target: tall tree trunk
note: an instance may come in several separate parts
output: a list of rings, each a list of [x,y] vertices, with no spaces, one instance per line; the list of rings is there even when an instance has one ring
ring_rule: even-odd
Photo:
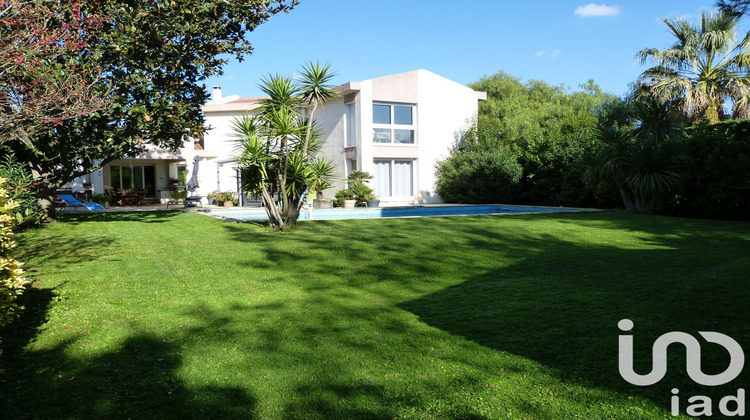
[[[636,197],[636,210],[640,213],[649,214],[653,213],[653,211],[655,204],[655,197],[650,197],[647,196],[643,197]]]
[[[313,107],[311,112],[308,118],[306,133],[303,149],[303,156],[307,158],[309,144],[312,131],[312,127],[314,122],[314,115],[318,105],[317,101],[313,101]]]
[[[625,186],[620,186],[619,191],[625,207],[627,211],[632,211],[637,209],[636,203],[630,193]]]
[[[57,191],[62,184],[54,174],[32,167],[31,170],[34,181],[37,182],[37,198],[39,206],[43,210],[45,218],[47,222],[56,222],[56,210],[54,203]]]

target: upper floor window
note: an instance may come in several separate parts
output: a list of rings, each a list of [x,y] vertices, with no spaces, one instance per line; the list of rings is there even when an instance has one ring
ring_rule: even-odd
[[[373,143],[380,143],[413,144],[415,141],[414,106],[404,105],[373,104]]]

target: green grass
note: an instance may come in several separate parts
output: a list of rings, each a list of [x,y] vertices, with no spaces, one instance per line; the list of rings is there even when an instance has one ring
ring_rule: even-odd
[[[19,258],[25,262],[34,285],[24,296],[25,316],[3,332],[2,365],[8,373],[0,379],[0,404],[5,418],[535,418],[669,418],[670,388],[679,387],[684,409],[690,395],[724,396],[749,383],[749,369],[727,386],[708,388],[693,384],[685,374],[684,355],[673,345],[667,378],[652,387],[635,387],[619,377],[617,365],[617,322],[624,317],[635,321],[636,369],[643,373],[651,368],[650,344],[667,331],[720,331],[750,350],[749,302],[750,224],[633,215],[617,212],[567,214],[313,222],[301,223],[293,233],[276,234],[254,224],[229,223],[194,214],[167,213],[72,215],[50,228],[19,234]],[[729,359],[720,348],[704,343],[704,372],[721,372]]]

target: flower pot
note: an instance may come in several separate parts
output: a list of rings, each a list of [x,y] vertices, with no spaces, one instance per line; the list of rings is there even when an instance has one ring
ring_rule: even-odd
[[[231,201],[224,201],[223,204],[224,207],[233,207],[234,205],[235,204]]]
[[[344,207],[347,208],[354,208],[356,204],[356,200],[344,200]]]
[[[379,207],[380,200],[376,199],[372,200],[367,200],[367,207],[370,208],[375,208]]]
[[[313,200],[313,208],[329,208],[333,207],[333,203],[332,200],[326,199],[317,199]]]

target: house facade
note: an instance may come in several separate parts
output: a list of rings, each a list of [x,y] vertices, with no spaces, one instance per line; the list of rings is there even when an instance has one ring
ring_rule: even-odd
[[[333,160],[338,170],[334,187],[324,193],[332,198],[336,191],[346,187],[345,179],[353,169],[368,172],[374,176],[371,184],[382,205],[393,205],[442,202],[435,192],[435,163],[447,157],[458,132],[464,129],[477,114],[479,100],[487,99],[485,94],[425,70],[418,70],[357,82],[349,82],[337,87],[338,97],[316,110],[315,118],[322,132],[320,154]],[[170,181],[184,171],[187,180],[191,175],[194,156],[199,158],[198,177],[199,187],[192,194],[206,197],[211,191],[239,191],[236,159],[239,153],[232,135],[232,121],[244,113],[257,112],[262,98],[223,97],[220,88],[215,87],[212,100],[202,107],[208,129],[202,140],[187,142],[179,152],[163,152],[152,150],[139,157],[112,162],[90,176],[95,192],[132,186],[148,189],[150,198],[164,202],[170,195]]]

